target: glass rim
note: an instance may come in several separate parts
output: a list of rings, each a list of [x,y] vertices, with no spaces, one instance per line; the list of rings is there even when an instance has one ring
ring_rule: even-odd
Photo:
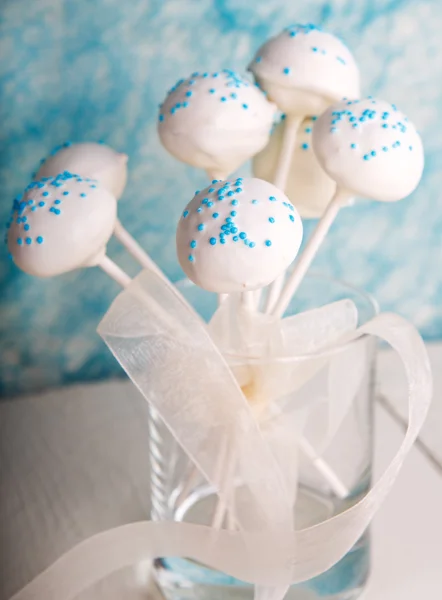
[[[371,336],[363,333],[360,337],[340,343],[336,343],[322,350],[308,354],[279,355],[270,357],[255,357],[242,354],[222,352],[222,355],[230,365],[234,360],[237,365],[246,363],[258,365],[264,363],[289,363],[297,361],[301,362],[316,359],[324,358],[332,356],[347,349]],[[377,316],[380,312],[379,304],[373,295],[342,279],[315,270],[311,270],[305,277],[305,279],[321,279],[341,286],[341,287],[350,291],[356,296],[362,297],[367,304],[371,307],[373,314],[372,318]],[[187,278],[182,278],[175,283],[179,287],[197,286]]]

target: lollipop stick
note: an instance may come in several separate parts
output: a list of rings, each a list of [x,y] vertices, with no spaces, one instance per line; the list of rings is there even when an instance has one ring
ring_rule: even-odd
[[[348,203],[350,196],[348,192],[337,188],[336,192],[327,207],[316,228],[313,233],[287,281],[276,303],[270,312],[274,315],[280,317],[283,315],[306,273],[317,253],[325,237],[336,217],[341,207]]]
[[[285,191],[296,141],[297,134],[301,121],[300,117],[288,116],[284,124],[282,146],[279,154],[277,166],[273,183],[277,187],[282,191]],[[265,308],[265,312],[269,313],[276,302],[281,292],[286,274],[282,274],[269,285]]]
[[[128,286],[132,280],[120,267],[107,256],[105,255],[100,261],[97,265],[106,273],[120,285],[124,288]]]
[[[152,260],[138,243],[124,227],[118,219],[117,219],[114,231],[114,235],[142,267],[152,270],[164,279],[165,277],[154,261]]]

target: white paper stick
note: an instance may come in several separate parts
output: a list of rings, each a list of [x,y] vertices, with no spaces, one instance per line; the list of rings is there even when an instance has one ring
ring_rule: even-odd
[[[279,317],[283,315],[317,253],[326,235],[334,221],[341,207],[348,203],[349,199],[349,195],[347,191],[338,188],[324,213],[296,264],[285,285],[279,298],[270,313]]]
[[[160,270],[158,266],[149,256],[139,244],[123,226],[119,220],[117,219],[114,230],[114,234],[117,239],[143,268],[147,268],[152,270],[165,279],[164,273]]]
[[[113,261],[106,255],[99,261],[98,266],[107,274],[120,285],[124,288],[130,284],[132,280],[129,275],[125,272]]]

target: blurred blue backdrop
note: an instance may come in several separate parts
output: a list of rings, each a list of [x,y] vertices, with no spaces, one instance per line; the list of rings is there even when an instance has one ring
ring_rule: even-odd
[[[363,287],[377,297],[383,310],[393,310],[413,320],[428,340],[442,339],[442,125],[438,111],[442,103],[442,5],[439,0],[338,0],[327,2],[317,0],[130,0],[4,0],[0,5],[1,29],[0,56],[0,134],[2,150],[0,170],[0,216],[6,221],[12,199],[25,185],[40,158],[63,141],[103,141],[130,156],[130,179],[120,206],[120,219],[173,279],[181,275],[175,256],[174,231],[179,213],[196,188],[204,184],[204,175],[173,160],[161,147],[156,134],[157,105],[174,81],[194,71],[227,67],[243,71],[254,51],[264,40],[292,22],[314,22],[343,37],[354,53],[361,67],[363,90],[394,102],[417,124],[426,145],[426,172],[420,189],[410,198],[398,204],[364,203],[341,214],[315,263],[319,268]],[[120,369],[94,331],[119,288],[96,268],[45,281],[23,275],[9,260],[5,247],[1,252],[0,270],[1,286],[1,392],[4,396],[77,381],[95,380],[121,374]],[[116,243],[110,243],[110,255],[133,275],[137,267]]]

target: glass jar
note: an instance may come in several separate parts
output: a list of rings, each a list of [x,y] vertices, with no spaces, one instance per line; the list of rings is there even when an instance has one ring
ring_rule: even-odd
[[[371,481],[373,426],[375,343],[372,338],[365,336],[345,345],[333,346],[321,352],[325,364],[309,381],[309,390],[323,389],[328,377],[332,357],[338,353],[348,361],[348,370],[352,369],[355,354],[363,357],[361,376],[351,402],[331,441],[318,452],[308,440],[309,428],[305,431],[305,443],[302,450],[296,457],[298,473],[298,488],[294,510],[295,528],[301,529],[321,522],[345,510],[357,502],[368,491]],[[210,524],[216,508],[218,497],[213,488],[196,473],[191,462],[164,425],[155,410],[150,411],[151,519],[156,520],[171,520]],[[253,599],[253,586],[191,560],[180,558],[164,557],[156,560],[153,567],[154,578],[168,600],[195,600]],[[329,570],[311,580],[292,586],[287,595],[288,600],[351,600],[359,596],[367,580],[370,568],[370,537],[367,530],[349,552]],[[352,299],[358,310],[358,326],[362,325],[377,314],[377,305],[369,295],[345,283],[313,273],[306,278],[286,312],[288,316],[344,299]],[[216,309],[217,301],[215,295],[206,292],[185,280],[177,286],[207,322]],[[298,354],[273,359],[275,368],[282,360],[285,368],[298,369],[305,357]],[[248,357],[225,356],[228,363],[249,365],[258,359]],[[242,484],[235,481],[235,492],[240,497]],[[311,397],[312,404],[318,399]]]

